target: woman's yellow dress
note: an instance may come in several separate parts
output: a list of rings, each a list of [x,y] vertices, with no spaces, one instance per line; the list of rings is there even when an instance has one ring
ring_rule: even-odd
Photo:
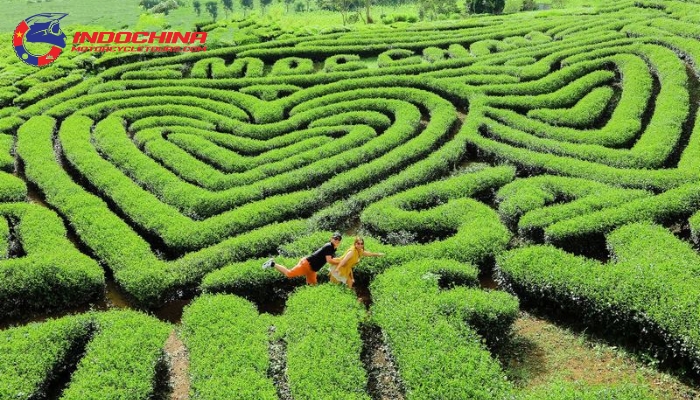
[[[346,251],[341,259],[345,258],[349,254],[347,253],[352,253],[348,261],[344,265],[340,266],[336,269],[332,268],[330,275],[330,281],[336,283],[341,282],[347,284],[348,279],[350,278],[354,279],[352,271],[354,267],[359,261],[361,257],[361,254],[354,245]]]

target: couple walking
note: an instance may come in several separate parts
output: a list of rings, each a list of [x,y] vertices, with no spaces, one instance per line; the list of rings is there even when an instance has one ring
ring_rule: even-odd
[[[317,272],[327,263],[331,264],[330,277],[330,281],[336,283],[341,282],[352,288],[354,281],[352,270],[362,257],[370,257],[383,256],[383,253],[375,253],[364,250],[364,241],[362,237],[355,237],[354,243],[344,254],[342,258],[335,258],[335,252],[342,240],[342,236],[339,232],[335,232],[327,243],[307,257],[302,258],[294,268],[288,270],[285,266],[275,263],[274,259],[269,260],[262,265],[263,269],[274,268],[289,278],[301,276],[306,276],[306,280],[307,284],[315,285],[317,282]]]

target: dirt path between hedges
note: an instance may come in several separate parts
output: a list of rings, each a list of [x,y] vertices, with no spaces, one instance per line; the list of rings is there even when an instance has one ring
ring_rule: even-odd
[[[171,368],[170,373],[170,386],[172,389],[170,400],[188,400],[190,387],[189,372],[189,361],[188,352],[184,344],[177,335],[174,329],[165,343],[165,350],[170,359]]]

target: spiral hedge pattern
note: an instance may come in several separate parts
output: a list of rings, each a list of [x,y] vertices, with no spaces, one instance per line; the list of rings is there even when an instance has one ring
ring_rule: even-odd
[[[0,101],[0,230],[7,239],[0,246],[0,320],[45,309],[64,309],[101,297],[107,271],[137,306],[150,310],[193,290],[206,292],[184,312],[183,335],[191,353],[196,398],[278,398],[266,371],[267,326],[280,325],[277,335],[288,341],[290,387],[295,398],[367,398],[359,355],[360,313],[342,290],[306,289],[292,295],[286,316],[270,322],[245,300],[220,294],[270,290],[284,278],[258,267],[281,246],[286,251],[280,262],[291,264],[327,239],[328,231],[358,227],[368,233],[368,248],[388,256],[363,262],[358,274],[372,280],[376,319],[394,350],[407,398],[457,398],[468,391],[475,398],[509,398],[514,391],[480,339],[494,326],[506,337],[510,325],[483,317],[495,313],[511,323],[519,306],[513,296],[490,296],[474,289],[444,288],[402,275],[443,275],[460,285],[475,286],[476,269],[496,260],[501,283],[527,305],[555,305],[594,324],[609,323],[620,335],[635,334],[662,359],[680,359],[700,373],[700,325],[697,245],[700,229],[700,53],[699,2],[642,0],[575,12],[489,16],[405,28],[291,37],[191,54],[144,59],[137,55],[96,57],[67,54],[49,68],[37,70],[4,60]],[[47,322],[60,328],[27,325],[2,332],[20,348],[23,329],[60,332],[45,340],[61,348],[41,371],[0,370],[0,381],[18,383],[2,390],[31,397],[45,388],[61,362],[102,334],[102,320],[135,324],[132,314],[99,313]],[[328,331],[350,335],[342,359],[352,378],[319,384],[321,392],[311,392],[301,371],[321,375],[339,354],[314,353],[320,364],[309,366],[302,359],[313,347],[304,336]],[[129,383],[128,399],[151,396],[159,351],[145,348],[125,355],[150,367]],[[344,321],[298,323],[304,303],[323,301],[333,298]],[[64,397],[86,398],[94,379],[87,351]],[[421,346],[434,346],[446,368],[428,373],[422,369]],[[403,289],[416,307],[406,307],[404,321],[391,320],[392,301]],[[234,324],[249,352],[239,353],[225,338]],[[406,320],[415,322],[419,338],[403,338]],[[27,204],[28,186],[39,191],[42,205]],[[464,341],[457,355],[449,356],[447,338]],[[637,389],[617,388],[614,393],[631,398],[642,396]],[[205,344],[220,341],[224,353],[214,354]],[[226,373],[208,374],[210,366],[224,363]],[[473,367],[469,380],[459,380],[466,363]],[[574,398],[575,389],[556,388]],[[78,239],[68,242],[66,228]],[[229,326],[215,317],[226,314]]]

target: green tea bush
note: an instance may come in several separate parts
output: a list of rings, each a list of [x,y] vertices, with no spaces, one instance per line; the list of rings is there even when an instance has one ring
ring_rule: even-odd
[[[230,65],[227,65],[224,59],[218,58],[210,58],[201,60],[195,63],[190,73],[191,78],[213,78],[218,79],[222,78],[249,77],[259,77],[263,75],[264,62],[255,58],[244,58],[235,59]]]
[[[0,359],[1,394],[3,398],[31,399],[45,397],[48,386],[57,380],[62,371],[77,365],[77,369],[70,377],[70,385],[63,391],[61,399],[96,399],[113,398],[146,399],[155,396],[157,374],[165,365],[163,346],[170,330],[168,325],[146,315],[132,311],[111,311],[104,313],[91,313],[58,319],[5,330],[0,334],[3,338]]]
[[[278,399],[272,380],[266,375],[269,368],[267,324],[259,316],[253,304],[234,296],[216,296],[206,295],[200,297],[188,306],[183,313],[183,321],[181,335],[189,353],[192,397],[200,399],[230,398],[243,399]]]
[[[75,364],[76,359],[94,329],[89,317],[83,316],[67,317],[42,323],[34,323],[20,327],[3,330],[0,334],[0,383],[0,397],[5,398],[25,399],[45,397],[48,387],[69,364]]]
[[[22,94],[13,99],[13,105],[25,106],[38,100],[45,98],[55,92],[70,86],[72,86],[84,79],[79,70],[78,72],[59,79],[41,83],[38,83]]]
[[[280,337],[287,343],[287,375],[292,396],[296,399],[338,398],[368,400],[370,396],[366,393],[367,381],[366,372],[360,359],[362,349],[359,328],[365,314],[364,309],[353,292],[340,285],[304,286],[293,293],[287,302],[285,313],[280,322],[275,335]]]
[[[0,207],[0,214],[16,223],[15,231],[25,256],[0,261],[0,319],[20,316],[26,313],[61,309],[93,301],[103,294],[105,281],[103,272],[96,262],[78,251],[66,237],[66,232],[61,219],[48,209],[35,205],[23,203],[3,203]]]
[[[165,69],[163,70],[156,70],[134,71],[127,72],[122,75],[121,79],[178,79],[182,78],[182,71],[170,70]]]
[[[308,74],[314,72],[313,61],[309,59],[294,57],[279,59],[273,66],[270,75],[274,75],[278,76],[283,75]]]
[[[400,250],[407,260],[422,255],[436,257],[446,256],[458,260],[479,263],[499,252],[504,248],[510,238],[508,231],[489,208],[475,200],[467,197],[501,186],[513,179],[514,169],[507,167],[499,167],[456,176],[448,179],[417,187],[377,202],[368,207],[361,215],[361,220],[366,229],[384,236],[390,232],[413,232],[429,241],[438,240],[426,245],[405,246]]]
[[[506,51],[514,49],[515,47],[514,45],[504,42],[496,40],[484,40],[473,43],[470,47],[470,51],[473,56],[477,57],[487,55],[494,51]]]
[[[691,183],[667,191],[659,195],[634,199],[619,205],[591,213],[587,215],[574,217],[554,224],[545,229],[545,240],[554,243],[574,239],[594,233],[605,233],[623,225],[634,222],[649,221],[660,223],[665,223],[681,218],[686,218],[700,207],[700,197],[697,192],[698,184]]]
[[[698,316],[694,311],[697,295],[696,282],[700,259],[692,248],[661,227],[647,223],[629,224],[612,232],[607,239],[613,262],[606,264],[572,255],[550,246],[534,246],[507,252],[497,257],[502,280],[525,302],[572,313],[583,323],[590,326],[604,326],[607,332],[634,340],[644,347],[649,347],[661,359],[687,359],[694,370],[700,369],[698,344],[700,339]]]
[[[378,67],[387,67],[401,65],[407,65],[418,64],[422,61],[420,56],[416,56],[412,50],[400,49],[394,49],[386,51],[378,56]]]
[[[498,191],[497,197],[500,218],[510,226],[517,226],[520,234],[530,235],[560,221],[585,215],[603,209],[618,206],[643,197],[650,197],[650,193],[644,191],[618,188],[593,181],[575,178],[560,177],[546,175],[537,177],[517,180],[505,186]]]
[[[569,109],[535,109],[528,112],[528,116],[536,118],[553,125],[562,125],[576,127],[586,127],[592,125],[601,115],[610,101],[614,93],[612,89],[608,87],[599,87],[587,94],[574,106]]]
[[[326,58],[324,64],[324,70],[328,72],[349,71],[362,70],[367,68],[367,65],[363,62],[361,60],[360,56],[356,54],[340,54]]]
[[[482,337],[489,348],[498,348],[509,340],[512,326],[519,315],[519,304],[517,298],[501,291],[486,291],[456,287],[456,288],[442,292],[438,298],[438,308],[440,313],[462,320],[466,324],[472,327]]]
[[[169,325],[144,314],[132,311],[121,310],[95,314],[93,322],[95,333],[85,348],[85,354],[78,363],[77,368],[71,378],[71,383],[61,396],[65,399],[95,399],[114,398],[147,399],[155,396],[156,378],[160,369],[165,369],[165,355],[163,347],[171,329]]]
[[[243,88],[240,91],[241,93],[250,94],[266,101],[272,101],[285,96],[286,95],[293,93],[301,89],[300,87],[286,84],[279,84],[275,85],[254,85]]]
[[[473,329],[463,322],[470,312],[459,311],[473,309],[476,316],[481,311],[494,312],[495,308],[487,306],[483,309],[471,302],[479,296],[469,297],[442,294],[437,284],[442,271],[476,276],[476,269],[446,260],[428,259],[399,265],[389,269],[375,279],[371,284],[373,296],[372,319],[381,327],[393,354],[409,399],[462,399],[466,397],[478,399],[507,398],[512,395],[512,387],[505,377],[497,361],[492,358]],[[517,300],[502,308],[513,314],[513,305],[517,310]]]

